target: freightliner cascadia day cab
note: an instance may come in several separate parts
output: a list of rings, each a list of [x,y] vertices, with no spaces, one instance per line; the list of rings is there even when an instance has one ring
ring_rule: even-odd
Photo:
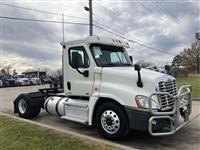
[[[20,94],[14,101],[14,112],[19,114],[20,117],[27,118],[36,117],[40,112],[41,108],[50,114],[59,116],[60,118],[78,122],[90,126],[96,126],[100,134],[105,137],[111,139],[122,139],[126,137],[130,130],[148,131],[150,135],[155,136],[169,135],[173,134],[184,126],[189,122],[189,116],[191,113],[192,100],[191,95],[191,85],[180,86],[179,91],[176,86],[176,80],[173,76],[145,69],[141,69],[137,64],[133,65],[131,60],[125,48],[129,48],[129,44],[119,40],[100,37],[101,36],[90,36],[82,40],[71,41],[62,43],[63,53],[62,63],[63,71],[63,88],[45,89],[41,89],[37,92]]]

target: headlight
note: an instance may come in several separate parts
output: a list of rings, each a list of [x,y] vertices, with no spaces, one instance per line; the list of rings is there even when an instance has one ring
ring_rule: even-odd
[[[149,98],[146,96],[141,95],[137,95],[135,98],[136,103],[138,107],[139,108],[143,108],[148,109],[149,107]],[[158,108],[158,105],[156,101],[154,100],[152,100],[152,107],[153,109]]]

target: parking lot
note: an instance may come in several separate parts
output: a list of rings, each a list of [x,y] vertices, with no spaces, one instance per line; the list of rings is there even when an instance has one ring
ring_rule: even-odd
[[[149,135],[147,134],[149,133],[134,133],[134,132],[129,135],[128,138],[123,141],[115,141],[118,143],[132,148],[143,149],[169,149],[196,150],[200,150],[200,101],[193,101],[193,110],[192,114],[190,118],[191,122],[185,127],[175,134],[170,136],[160,137],[153,137]],[[81,134],[88,135],[94,137],[100,138],[103,139],[98,134],[95,128],[89,127],[86,126],[78,123],[70,122],[72,121],[63,120],[59,118],[54,116],[50,116],[46,112],[42,111],[40,115],[32,120],[38,122],[45,124],[76,132]],[[25,86],[19,87],[1,88],[0,91],[0,111],[9,114],[14,115],[13,112],[13,101],[17,96],[18,94],[28,92],[35,91],[40,88],[48,87],[48,85],[42,86],[44,85],[39,85],[41,86]]]

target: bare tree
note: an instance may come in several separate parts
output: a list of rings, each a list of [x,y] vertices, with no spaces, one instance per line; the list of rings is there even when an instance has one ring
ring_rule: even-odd
[[[1,69],[1,74],[3,75],[7,74],[6,70],[4,69],[5,68]]]
[[[4,66],[4,68],[6,72],[6,74],[10,74],[10,71],[12,67],[11,65],[6,65],[8,66]]]
[[[13,76],[17,75],[18,74],[15,68],[13,71]]]
[[[187,48],[186,50],[186,48],[180,53],[181,59],[181,64],[183,67],[188,69],[188,71],[193,72],[200,73],[200,47],[190,47],[192,48]]]

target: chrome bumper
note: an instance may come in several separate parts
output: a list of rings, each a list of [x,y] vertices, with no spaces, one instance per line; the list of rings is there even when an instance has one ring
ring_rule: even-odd
[[[177,96],[173,96],[166,92],[158,92],[151,94],[151,96],[149,98],[149,111],[151,112],[152,116],[149,120],[149,124],[148,129],[149,133],[153,136],[160,136],[169,135],[173,134],[186,125],[189,121],[189,115],[191,114],[192,108],[192,90],[191,85],[187,85],[185,86],[181,86],[178,92]],[[159,112],[158,111],[153,109],[152,106],[152,97],[154,96],[158,96],[161,95],[166,95],[175,99],[175,103],[172,110],[171,111]],[[155,121],[160,119],[164,119],[169,121],[169,126],[167,130],[168,131],[158,132],[154,132],[153,129],[153,124],[154,124],[157,122]],[[186,111],[183,111],[184,115],[181,116],[184,118],[184,122],[180,123],[179,120],[181,111],[180,113],[180,110],[183,109]],[[182,99],[186,97],[188,98],[184,99]]]

